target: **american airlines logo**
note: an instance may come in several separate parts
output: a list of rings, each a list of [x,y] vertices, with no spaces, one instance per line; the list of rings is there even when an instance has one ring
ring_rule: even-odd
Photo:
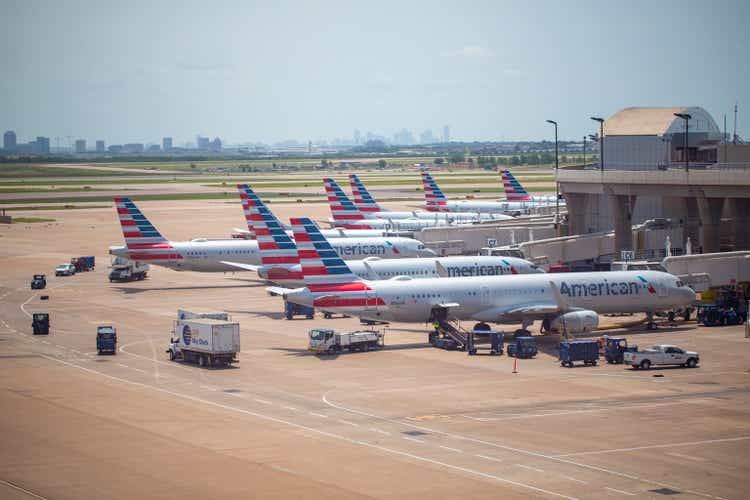
[[[637,282],[610,282],[605,279],[604,282],[584,284],[569,284],[563,280],[560,285],[560,294],[572,297],[609,296],[638,295],[640,286]]]
[[[500,265],[478,265],[459,266],[446,266],[446,270],[449,277],[460,277],[485,276],[502,275],[506,273],[504,267]]]
[[[379,255],[386,255],[386,248],[381,245],[369,245],[357,244],[355,245],[350,245],[337,248],[337,253],[341,256],[349,256],[372,255],[372,256]]]

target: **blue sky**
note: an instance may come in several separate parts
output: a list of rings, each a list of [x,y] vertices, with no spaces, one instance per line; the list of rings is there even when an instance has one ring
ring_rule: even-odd
[[[351,137],[355,129],[389,135],[404,127],[417,133],[450,123],[454,139],[503,140],[546,138],[552,134],[546,118],[558,120],[561,138],[577,139],[596,130],[590,115],[608,116],[626,106],[696,105],[705,107],[721,126],[725,112],[731,126],[734,101],[740,104],[738,130],[746,139],[750,134],[750,1],[616,1],[428,2],[251,2],[139,2],[6,0],[0,3],[0,29],[4,35],[0,58],[0,129],[15,129],[23,142],[37,135],[106,139],[108,143],[157,141],[169,134],[180,144],[202,134],[232,142]]]

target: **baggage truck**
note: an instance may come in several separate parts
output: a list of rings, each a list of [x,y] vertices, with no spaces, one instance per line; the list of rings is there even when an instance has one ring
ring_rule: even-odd
[[[114,327],[107,325],[102,325],[97,327],[96,347],[99,355],[106,353],[115,355],[117,352],[117,332]]]
[[[285,300],[284,305],[284,313],[287,320],[292,320],[296,316],[302,315],[306,317],[306,319],[313,319],[314,317],[315,311],[313,307],[296,304]]]
[[[318,353],[335,354],[340,352],[345,349],[352,351],[367,351],[371,349],[376,349],[382,346],[383,334],[375,331],[360,331],[340,333],[330,329],[312,329],[309,333],[309,344],[308,351]]]
[[[595,366],[599,358],[599,346],[597,340],[578,340],[574,341],[564,341],[559,343],[559,358],[562,366],[572,367],[576,361],[582,361],[586,366],[590,365]]]
[[[237,356],[240,350],[240,340],[239,323],[221,320],[200,318],[175,320],[173,336],[167,351],[171,361],[180,360],[197,363],[201,367],[209,366],[224,365],[238,361]]]
[[[75,257],[71,258],[71,264],[76,268],[76,272],[82,272],[94,270],[95,266],[95,256],[83,256],[81,257]]]

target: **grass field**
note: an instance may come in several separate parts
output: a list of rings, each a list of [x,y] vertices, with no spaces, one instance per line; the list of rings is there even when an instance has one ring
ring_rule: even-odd
[[[51,222],[55,222],[55,219],[50,218],[28,217],[20,217],[18,218],[13,218],[12,223],[38,223]]]

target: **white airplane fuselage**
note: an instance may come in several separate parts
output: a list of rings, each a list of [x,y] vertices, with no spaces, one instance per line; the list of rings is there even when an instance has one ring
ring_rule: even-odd
[[[554,197],[550,200],[543,199],[526,201],[489,201],[467,200],[448,201],[438,207],[440,212],[455,213],[469,212],[476,213],[487,213],[502,214],[522,212],[521,213],[527,212],[535,208],[546,207],[551,207],[556,205]],[[565,207],[565,200],[560,200],[560,207]]]
[[[591,310],[600,314],[615,313],[656,312],[687,306],[695,300],[695,293],[688,287],[680,284],[675,276],[658,271],[625,271],[617,272],[532,274],[507,276],[494,276],[445,279],[401,279],[365,282],[367,290],[359,293],[365,300],[358,307],[351,307],[345,299],[353,294],[330,292],[314,294],[306,288],[290,291],[286,296],[289,301],[320,307],[326,311],[339,312],[368,319],[422,323],[430,320],[436,308],[445,308],[449,318],[500,323],[518,323],[524,316],[519,311],[527,310],[554,311],[557,303],[552,283],[558,288],[561,296],[571,308]],[[540,319],[545,313],[535,314],[525,316]],[[550,317],[558,314],[550,311]]]
[[[223,262],[229,262],[259,266],[261,262],[257,241],[240,239],[219,240],[197,239],[189,241],[168,243],[175,249],[170,258],[158,259],[148,258],[148,251],[142,250],[133,251],[124,246],[110,247],[111,254],[134,260],[138,260],[180,271],[217,272],[236,272],[242,269]],[[434,252],[425,248],[423,244],[417,240],[399,237],[392,238],[341,238],[328,240],[342,258],[360,260],[369,257],[377,257],[385,259],[394,259],[435,256]],[[139,254],[143,258],[136,258]]]

